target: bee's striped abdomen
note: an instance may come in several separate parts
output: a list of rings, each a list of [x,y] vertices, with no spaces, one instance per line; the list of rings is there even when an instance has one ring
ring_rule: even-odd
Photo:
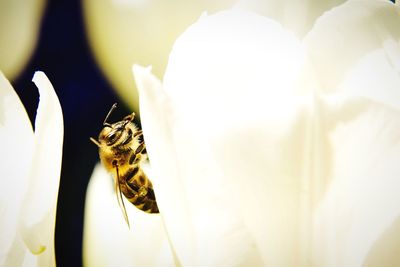
[[[121,191],[128,200],[139,209],[149,213],[157,213],[159,212],[155,197],[154,191],[151,183],[144,172],[137,166],[132,166],[122,175],[120,177]]]
[[[149,188],[148,189],[148,194],[145,196],[136,198],[136,200],[132,202],[136,207],[148,213],[159,213],[158,207],[155,199],[150,197],[149,194],[150,190],[152,193],[154,197],[154,194],[153,189]]]

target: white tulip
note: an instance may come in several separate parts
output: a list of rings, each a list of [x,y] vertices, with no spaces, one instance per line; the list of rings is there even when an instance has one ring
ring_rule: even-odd
[[[57,201],[62,155],[63,133],[63,120],[61,107],[52,85],[43,72],[36,72],[33,81],[39,89],[40,100],[37,112],[34,131],[24,108],[13,88],[6,78],[0,72],[0,137],[2,156],[0,163],[1,168],[0,189],[0,212],[1,216],[0,223],[0,266],[55,266],[54,239],[55,221]]]
[[[237,8],[201,18],[178,38],[170,55],[163,83],[150,73],[152,69],[134,66],[133,70],[140,97],[141,120],[152,171],[152,179],[160,211],[176,262],[183,266],[368,266],[383,262],[386,267],[400,262],[396,252],[400,242],[399,219],[400,215],[400,26],[399,8],[388,1],[349,1],[321,15],[304,34],[280,21]],[[152,254],[144,249],[143,254]]]

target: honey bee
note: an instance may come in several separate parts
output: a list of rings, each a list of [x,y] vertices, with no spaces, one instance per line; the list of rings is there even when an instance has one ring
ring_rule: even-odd
[[[106,117],[103,123],[103,128],[100,133],[97,140],[91,137],[90,140],[99,147],[99,155],[102,163],[106,170],[113,173],[115,190],[118,202],[123,214],[125,220],[129,228],[129,222],[123,199],[122,194],[134,205],[139,209],[148,213],[157,213],[159,212],[152,184],[141,167],[141,163],[147,159],[146,147],[143,138],[143,132],[137,128],[133,122],[135,112],[125,117],[120,121],[110,124],[107,121],[113,110],[117,107],[116,102],[111,108]]]

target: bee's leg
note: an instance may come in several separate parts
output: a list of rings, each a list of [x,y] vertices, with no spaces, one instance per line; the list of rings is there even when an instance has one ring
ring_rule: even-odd
[[[135,153],[135,155],[141,154],[145,154],[146,152],[146,146],[144,142],[142,142],[136,149],[134,153]]]
[[[143,159],[146,159],[147,154],[146,147],[144,143],[141,143],[131,155],[129,159],[129,165],[136,164]]]
[[[142,137],[143,135],[143,134],[142,130],[139,130],[135,132],[133,136],[134,137],[138,137],[136,136]]]
[[[131,113],[133,114],[128,115],[123,118],[123,121],[128,121],[129,122],[133,121],[134,117],[135,117],[135,113]]]
[[[129,159],[129,163],[130,165],[135,164],[139,162],[141,158],[141,155],[140,154],[136,155],[137,154],[132,153]]]
[[[142,130],[140,130],[136,133],[135,134],[134,136],[136,136],[134,137],[139,136],[140,138],[140,146],[144,145],[143,146],[143,147],[140,152],[137,153],[145,154],[147,153],[146,148],[143,137],[143,133]]]

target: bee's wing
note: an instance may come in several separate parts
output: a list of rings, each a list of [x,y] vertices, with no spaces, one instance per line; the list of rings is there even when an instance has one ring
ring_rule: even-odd
[[[129,229],[130,227],[129,221],[125,206],[122,194],[120,187],[119,180],[119,173],[118,166],[116,166],[116,176],[117,174],[115,181],[115,190],[118,203],[119,206],[123,214],[125,220],[128,226]]]

